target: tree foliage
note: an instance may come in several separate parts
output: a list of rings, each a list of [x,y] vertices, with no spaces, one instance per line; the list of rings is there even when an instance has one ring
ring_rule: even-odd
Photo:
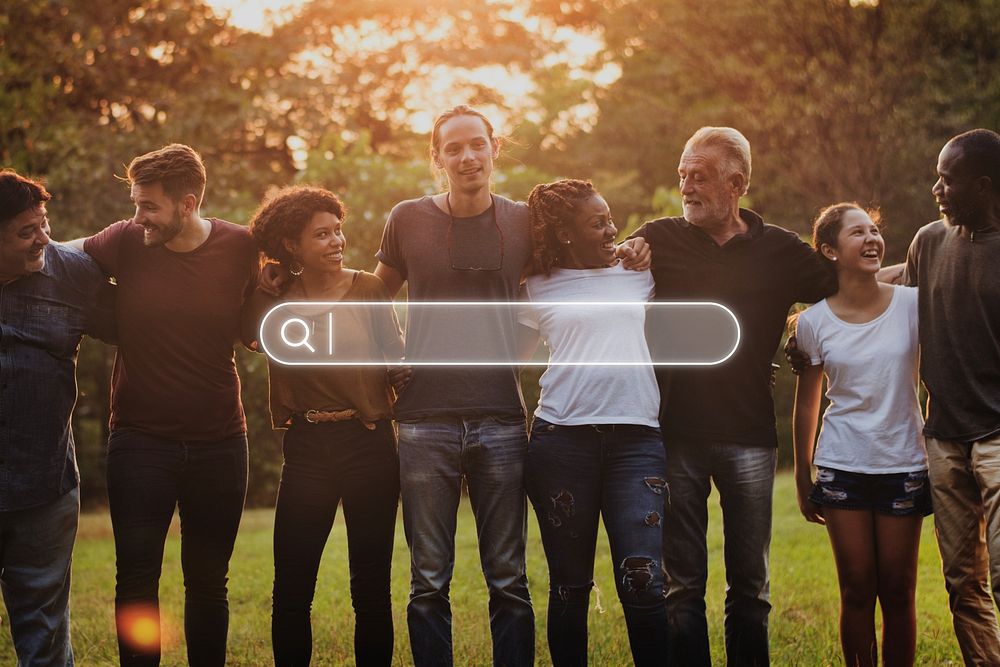
[[[819,206],[846,199],[883,207],[889,226],[892,256],[901,257],[915,228],[933,218],[934,208],[929,192],[937,152],[949,136],[974,126],[997,127],[1000,120],[1000,80],[997,63],[1000,40],[1000,5],[992,1],[888,0],[869,2],[838,0],[720,0],[710,5],[679,0],[635,0],[558,2],[538,0],[534,9],[566,24],[602,30],[608,47],[593,65],[596,69],[609,60],[619,64],[623,75],[612,85],[598,91],[600,119],[594,131],[576,147],[578,156],[601,150],[602,162],[634,171],[645,193],[676,181],[675,168],[684,140],[701,125],[731,125],[745,132],[755,149],[752,195],[767,219],[804,231]]]
[[[650,216],[677,213],[676,165],[684,141],[699,126],[725,124],[744,130],[754,148],[752,203],[769,220],[803,232],[818,207],[844,198],[882,207],[888,225],[890,258],[901,258],[913,230],[935,215],[929,191],[937,151],[948,137],[969,127],[1000,127],[1000,3],[988,0],[720,0],[709,4],[680,0],[311,0],[266,35],[239,30],[201,0],[7,0],[0,15],[0,152],[3,165],[46,178],[55,198],[49,207],[56,239],[84,236],[132,213],[126,189],[119,179],[130,158],[173,141],[188,143],[202,152],[210,175],[203,213],[245,223],[268,189],[296,182],[318,184],[336,191],[348,205],[348,263],[371,270],[386,214],[394,203],[437,188],[428,167],[425,127],[433,114],[459,101],[482,105],[504,117],[513,141],[505,145],[495,176],[497,192],[524,199],[535,183],[559,177],[591,178],[608,200],[624,234]],[[81,351],[77,429],[86,500],[100,499],[111,351],[90,342]],[[271,502],[280,463],[279,438],[268,426],[264,359],[248,353],[239,355],[251,440],[251,503]],[[496,72],[530,78],[531,92],[513,96],[494,85]],[[587,35],[603,42],[587,63],[571,54],[574,36]]]

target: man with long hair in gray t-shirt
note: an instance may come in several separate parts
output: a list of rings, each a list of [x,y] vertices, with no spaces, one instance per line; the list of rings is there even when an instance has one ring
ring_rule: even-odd
[[[401,487],[405,532],[411,552],[411,590],[407,616],[415,664],[452,665],[451,611],[448,595],[453,568],[457,510],[463,476],[467,483],[478,530],[481,560],[488,587],[494,664],[512,666],[534,664],[534,621],[525,571],[526,506],[522,475],[527,442],[524,412],[514,365],[492,366],[417,366],[397,401]],[[414,302],[441,301],[514,302],[531,249],[527,206],[490,192],[490,176],[501,145],[487,117],[464,104],[440,114],[433,125],[430,152],[433,165],[448,177],[447,191],[397,204],[388,217],[375,271],[393,296],[408,282],[408,298]],[[460,353],[464,358],[515,359],[515,322],[513,308],[475,308],[475,316],[460,317],[437,308],[409,308],[406,337],[407,358],[429,359]],[[620,254],[648,263],[642,241],[618,249]]]

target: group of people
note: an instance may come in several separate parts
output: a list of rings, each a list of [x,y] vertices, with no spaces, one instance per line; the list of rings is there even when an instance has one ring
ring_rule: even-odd
[[[438,115],[431,135],[430,160],[448,178],[445,192],[398,203],[387,219],[374,274],[344,266],[346,206],[336,194],[318,187],[286,187],[267,197],[246,227],[201,215],[206,172],[196,151],[176,143],[133,159],[126,173],[136,214],[84,240],[51,243],[44,186],[6,169],[0,176],[0,578],[20,665],[72,665],[68,617],[70,560],[80,506],[72,429],[76,350],[84,333],[116,343],[108,450],[108,492],[117,556],[115,609],[121,665],[159,665],[160,646],[135,632],[140,621],[158,623],[158,590],[165,538],[176,507],[180,512],[187,652],[190,665],[224,665],[228,626],[227,575],[247,487],[247,440],[233,342],[257,349],[262,317],[278,302],[390,303],[405,284],[410,302],[521,302],[521,307],[477,310],[474,318],[437,317],[433,309],[409,308],[404,336],[391,306],[345,310],[333,321],[338,349],[381,364],[297,367],[269,359],[271,424],[286,433],[275,517],[272,640],[276,665],[309,665],[312,649],[311,608],[320,561],[339,503],[346,517],[357,664],[389,665],[393,648],[390,567],[399,498],[412,569],[407,621],[415,665],[452,665],[450,589],[462,480],[468,486],[488,593],[494,665],[533,664],[535,623],[524,565],[528,500],[537,517],[549,571],[547,638],[553,665],[586,665],[588,609],[599,520],[606,526],[633,659],[637,665],[711,665],[706,614],[708,496],[714,482],[720,496],[725,534],[725,642],[729,665],[768,665],[769,557],[777,440],[770,367],[793,304],[817,303],[799,316],[795,431],[796,481],[802,513],[828,527],[842,590],[841,639],[848,665],[876,664],[874,604],[883,606],[885,664],[913,664],[915,645],[914,587],[921,520],[933,508],[956,632],[967,665],[1000,665],[1000,639],[986,575],[1000,592],[1000,479],[995,463],[1000,427],[1000,135],[983,129],[958,135],[941,150],[933,192],[944,217],[916,234],[903,274],[904,286],[890,285],[876,216],[853,203],[831,205],[815,221],[814,248],[738,204],[751,183],[750,143],[734,128],[702,127],[687,141],[678,165],[684,216],[648,221],[620,246],[609,205],[589,181],[567,179],[536,186],[524,204],[491,192],[491,175],[501,140],[484,114],[463,105]],[[740,322],[741,344],[723,364],[654,371],[646,301],[710,301],[725,305]],[[541,339],[550,349],[537,410],[527,428],[516,361],[530,355]],[[485,366],[407,365],[400,360],[437,357],[457,347],[515,362]],[[917,395],[917,369],[930,394],[927,424],[922,424]],[[830,405],[813,452],[824,373]],[[614,317],[574,302],[618,303]],[[585,364],[624,354],[640,364]]]

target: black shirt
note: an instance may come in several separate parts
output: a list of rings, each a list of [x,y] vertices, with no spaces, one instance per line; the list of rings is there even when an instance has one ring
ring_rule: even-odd
[[[644,237],[650,245],[657,300],[709,300],[725,305],[736,315],[742,332],[739,347],[729,359],[718,366],[673,368],[658,373],[663,401],[660,414],[661,427],[667,442],[706,441],[754,446],[777,446],[772,390],[770,386],[771,363],[781,339],[789,309],[796,302],[815,302],[835,291],[835,278],[819,259],[813,249],[788,230],[764,223],[755,212],[740,208],[740,216],[749,229],[719,246],[707,233],[680,217],[664,218],[645,223],[634,235]]]

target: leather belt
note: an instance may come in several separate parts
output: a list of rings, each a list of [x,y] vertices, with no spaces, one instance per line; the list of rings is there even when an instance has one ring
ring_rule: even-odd
[[[343,410],[329,411],[308,410],[302,414],[305,420],[310,423],[322,423],[346,421],[357,419],[369,430],[375,430],[376,424],[373,422],[365,420],[361,417],[356,409],[347,409]]]

